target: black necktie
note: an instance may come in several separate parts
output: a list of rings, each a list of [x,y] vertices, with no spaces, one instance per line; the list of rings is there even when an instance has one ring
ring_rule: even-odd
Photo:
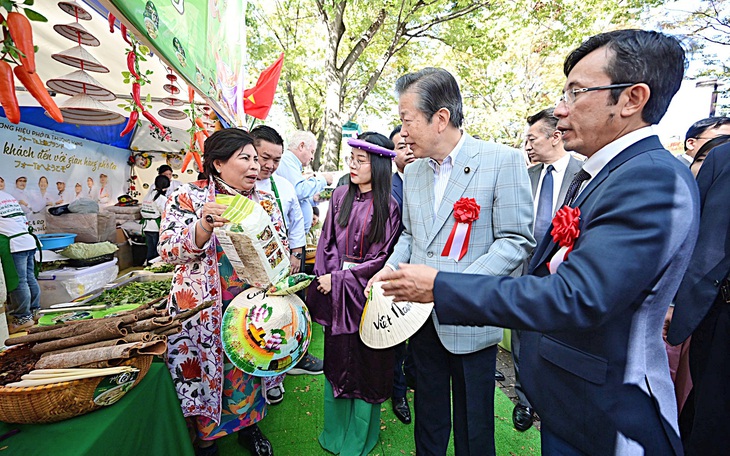
[[[554,170],[554,165],[549,165],[546,170],[546,173],[543,179],[538,201],[535,223],[534,233],[538,242],[541,240],[551,222],[552,217],[553,195],[553,177],[552,173]]]
[[[590,179],[591,175],[587,172],[581,169],[574,177],[570,184],[568,189],[562,206],[569,205],[574,201],[578,193],[578,191],[583,181]]]

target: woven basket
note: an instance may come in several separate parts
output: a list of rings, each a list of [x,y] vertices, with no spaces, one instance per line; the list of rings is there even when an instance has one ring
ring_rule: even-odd
[[[20,423],[27,424],[55,422],[82,415],[102,407],[94,402],[94,393],[97,387],[106,377],[98,377],[31,387],[8,387],[0,386],[0,421],[8,423]],[[129,365],[139,369],[138,377],[132,387],[136,386],[144,377],[150,368],[153,356],[148,355],[131,358],[121,363],[121,365]],[[3,366],[5,357],[9,355],[18,355],[20,351],[29,350],[28,345],[20,345],[0,353],[0,371]]]

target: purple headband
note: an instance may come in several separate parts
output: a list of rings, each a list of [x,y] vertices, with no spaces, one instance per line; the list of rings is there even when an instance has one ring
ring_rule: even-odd
[[[396,155],[395,151],[388,149],[366,141],[359,139],[351,138],[347,140],[349,146],[363,150],[369,153],[377,154],[378,155],[389,158],[393,159]]]

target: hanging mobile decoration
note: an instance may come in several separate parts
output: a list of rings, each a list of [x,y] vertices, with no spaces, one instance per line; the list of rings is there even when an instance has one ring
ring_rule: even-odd
[[[204,140],[210,135],[206,129],[202,121],[197,115],[197,109],[194,102],[194,89],[188,85],[188,95],[190,107],[184,111],[191,120],[191,127],[188,131],[191,137],[190,144],[183,161],[181,172],[185,172],[187,166],[194,157],[199,171],[203,169],[201,156],[204,152]]]

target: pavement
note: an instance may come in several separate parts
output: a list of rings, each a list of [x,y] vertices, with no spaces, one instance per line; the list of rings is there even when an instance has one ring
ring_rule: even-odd
[[[503,373],[505,377],[505,381],[497,381],[496,386],[500,388],[513,403],[517,403],[517,396],[514,389],[515,379],[514,366],[512,360],[511,354],[500,346],[498,349],[496,369]],[[534,426],[540,431],[540,421],[538,416],[534,422]]]

